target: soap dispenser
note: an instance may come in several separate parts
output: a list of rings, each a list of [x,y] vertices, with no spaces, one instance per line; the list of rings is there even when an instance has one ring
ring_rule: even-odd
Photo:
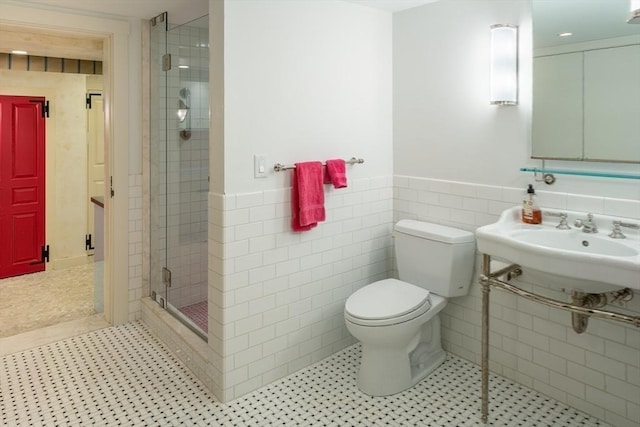
[[[542,224],[542,213],[540,209],[535,202],[535,191],[532,184],[529,184],[526,193],[525,197],[523,201],[522,212],[522,222],[530,224]]]

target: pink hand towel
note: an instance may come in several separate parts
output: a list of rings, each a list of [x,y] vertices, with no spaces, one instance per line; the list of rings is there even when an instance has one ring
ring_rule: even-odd
[[[317,223],[325,220],[323,177],[323,170],[321,162],[304,162],[300,163],[295,163],[296,167],[293,171],[292,180],[292,227],[294,231],[306,231],[317,226]]]
[[[342,188],[347,187],[347,183],[345,161],[342,159],[332,159],[326,161],[326,171],[329,178],[329,182],[333,183],[334,188]]]

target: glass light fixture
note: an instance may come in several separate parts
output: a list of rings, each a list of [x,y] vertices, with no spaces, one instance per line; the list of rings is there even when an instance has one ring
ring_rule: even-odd
[[[517,105],[518,101],[518,27],[510,24],[498,24],[490,26],[491,32],[491,96],[490,103],[493,105]]]
[[[627,23],[634,24],[640,24],[640,0],[630,0],[630,15],[628,21],[627,19]]]

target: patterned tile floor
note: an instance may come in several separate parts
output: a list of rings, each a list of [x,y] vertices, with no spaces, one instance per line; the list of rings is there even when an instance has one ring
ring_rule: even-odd
[[[390,397],[373,398],[360,393],[354,383],[360,352],[359,345],[352,346],[318,363],[227,404],[218,403],[178,359],[139,322],[108,328],[0,358],[0,424],[10,426],[116,426],[438,426],[481,426],[479,419],[479,372],[476,366],[452,356],[428,378],[412,389]],[[492,377],[492,412],[489,426],[604,426],[602,422],[498,377]]]

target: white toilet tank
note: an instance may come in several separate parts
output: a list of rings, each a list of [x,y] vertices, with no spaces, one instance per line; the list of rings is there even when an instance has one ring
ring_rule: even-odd
[[[476,249],[474,234],[467,231],[441,225],[412,220],[401,220],[395,225],[394,240],[396,257],[400,280],[419,286],[444,297],[453,297],[466,295],[472,279]]]

